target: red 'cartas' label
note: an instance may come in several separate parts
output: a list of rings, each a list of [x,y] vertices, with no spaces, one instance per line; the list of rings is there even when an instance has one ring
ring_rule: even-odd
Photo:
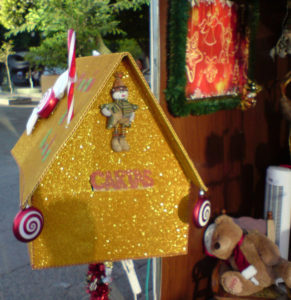
[[[132,169],[128,170],[104,171],[98,170],[92,173],[90,177],[90,182],[93,190],[99,191],[114,190],[120,190],[137,189],[150,188],[154,186],[154,181],[151,175],[151,170],[144,170]]]

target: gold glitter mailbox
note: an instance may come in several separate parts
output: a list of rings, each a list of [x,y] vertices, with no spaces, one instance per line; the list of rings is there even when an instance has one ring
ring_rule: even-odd
[[[202,189],[206,189],[199,175],[170,124],[156,100],[132,57],[127,52],[93,57],[77,58],[77,81],[75,85],[75,101],[74,116],[70,124],[66,126],[67,100],[65,96],[48,119],[39,119],[31,135],[23,134],[11,152],[20,167],[20,197],[22,206],[31,205],[39,209],[44,215],[44,227],[40,236],[28,244],[32,267],[37,269],[42,268],[125,259],[180,255],[187,253],[188,223],[180,218],[183,205],[188,197],[191,181]],[[111,90],[115,80],[114,75],[117,71],[124,74],[122,80],[128,88],[130,102],[139,106],[127,137],[131,149],[126,152],[114,152],[111,147],[112,132],[106,128],[106,118],[100,113],[100,107],[111,101]]]

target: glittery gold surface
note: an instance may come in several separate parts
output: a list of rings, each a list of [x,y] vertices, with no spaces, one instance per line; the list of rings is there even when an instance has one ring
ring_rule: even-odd
[[[183,156],[183,150],[170,130],[166,121],[156,122],[161,114],[157,105],[150,105],[148,91],[139,82],[135,70],[128,60],[123,59],[112,71],[122,71],[125,75],[123,81],[129,90],[129,101],[139,106],[133,123],[127,134],[127,139],[131,148],[129,152],[114,153],[110,145],[112,130],[106,129],[106,118],[100,114],[100,105],[112,101],[110,94],[114,79],[113,72],[97,84],[99,91],[90,88],[90,77],[95,76],[100,79],[100,69],[94,70],[89,64],[84,67],[87,71],[83,74],[78,74],[80,80],[76,87],[75,99],[76,103],[75,116],[72,121],[75,128],[68,139],[64,138],[68,129],[62,121],[65,110],[65,102],[60,103],[53,116],[42,122],[34,133],[40,158],[39,168],[48,166],[43,174],[37,187],[33,192],[32,205],[40,209],[44,216],[44,225],[42,234],[29,245],[33,268],[42,268],[94,262],[183,254],[187,252],[188,224],[183,216],[188,214],[186,204],[190,186],[189,180],[193,178],[204,184],[188,163],[187,153]],[[124,178],[125,188],[118,190],[112,188],[108,190],[91,190],[90,175],[99,170],[102,174],[109,172],[114,177],[114,171],[128,172],[129,170],[146,171],[151,178],[151,185],[147,186],[140,184],[135,187],[129,183],[129,179]],[[27,139],[25,136],[16,149],[14,155],[19,157],[22,149],[27,147]],[[90,102],[92,97],[96,97],[86,110],[80,101]],[[17,163],[29,166],[28,160],[19,158]],[[25,177],[21,176],[23,185],[27,196],[29,190],[25,185]],[[59,142],[62,146],[54,158],[52,155],[58,148]],[[177,149],[177,154],[173,149],[173,143]],[[105,180],[102,176],[99,180]]]

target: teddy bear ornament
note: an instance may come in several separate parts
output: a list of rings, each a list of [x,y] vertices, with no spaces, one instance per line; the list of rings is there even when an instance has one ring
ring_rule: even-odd
[[[284,281],[287,287],[291,288],[291,262],[281,257],[277,245],[266,236],[256,231],[251,231],[244,233],[242,228],[234,222],[232,218],[226,215],[221,215],[215,219],[215,222],[209,225],[206,230],[204,236],[204,244],[206,254],[222,260],[226,262],[221,265],[219,272],[220,282],[225,291],[237,296],[247,296],[257,292],[276,283],[279,279]]]

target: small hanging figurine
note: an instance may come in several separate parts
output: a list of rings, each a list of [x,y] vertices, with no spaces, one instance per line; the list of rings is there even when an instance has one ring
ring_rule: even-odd
[[[101,112],[104,116],[108,117],[107,128],[108,129],[114,128],[113,137],[112,136],[111,146],[114,152],[129,151],[130,147],[126,140],[126,128],[130,127],[135,115],[134,111],[135,112],[138,108],[138,106],[133,104],[128,101],[128,89],[122,81],[123,73],[118,71],[115,75],[115,81],[111,93],[114,102],[102,105],[101,106]]]
[[[258,94],[262,89],[263,88],[253,81],[249,79],[248,80],[243,89],[241,105],[241,109],[244,110],[255,106],[257,101],[256,98]]]

